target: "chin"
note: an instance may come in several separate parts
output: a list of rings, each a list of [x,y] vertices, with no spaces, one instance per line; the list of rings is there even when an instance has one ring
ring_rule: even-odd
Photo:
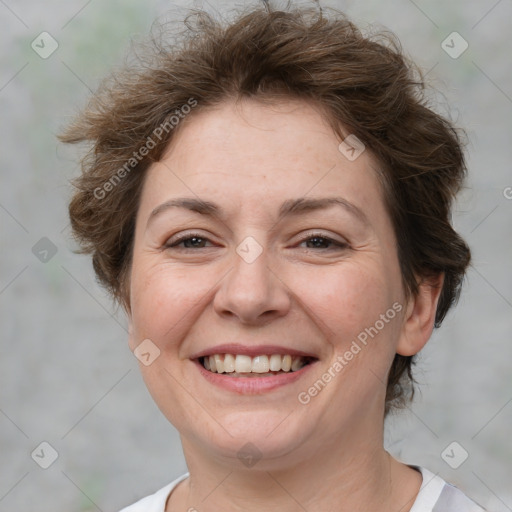
[[[206,445],[221,458],[227,459],[227,464],[231,466],[253,468],[261,470],[274,470],[286,467],[300,459],[308,457],[306,445],[308,439],[315,431],[315,423],[308,425],[303,421],[298,421],[298,415],[266,409],[260,412],[235,412],[217,419],[222,426],[215,422],[215,427],[210,420],[207,428],[202,435],[196,431],[195,437],[201,439],[202,444]]]

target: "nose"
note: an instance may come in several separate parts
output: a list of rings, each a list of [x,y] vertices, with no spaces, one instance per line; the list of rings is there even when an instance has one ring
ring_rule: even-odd
[[[232,268],[225,276],[215,296],[213,304],[216,312],[221,316],[237,318],[239,322],[245,324],[260,325],[287,314],[290,308],[290,291],[276,268],[271,268],[271,262],[265,249],[254,261],[246,260],[234,251]]]

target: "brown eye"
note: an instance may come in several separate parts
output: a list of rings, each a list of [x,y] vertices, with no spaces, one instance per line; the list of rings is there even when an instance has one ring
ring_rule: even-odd
[[[209,240],[199,234],[193,233],[188,233],[184,235],[170,240],[165,244],[165,248],[180,248],[179,245],[184,244],[181,248],[186,249],[197,249],[205,248],[205,243],[209,242]]]
[[[344,242],[340,242],[329,237],[321,235],[314,235],[306,238],[301,241],[301,244],[305,243],[309,244],[307,249],[336,250],[342,249],[348,247],[348,244]]]

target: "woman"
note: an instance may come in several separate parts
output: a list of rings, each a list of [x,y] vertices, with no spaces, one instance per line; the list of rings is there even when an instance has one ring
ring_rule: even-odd
[[[98,278],[126,310],[130,325],[129,346],[138,358],[145,383],[162,412],[179,431],[189,472],[159,491],[124,510],[128,512],[247,510],[352,511],[356,510],[477,512],[484,509],[425,468],[406,465],[390,456],[383,447],[384,416],[413,398],[411,363],[457,298],[470,257],[469,248],[450,225],[450,207],[466,173],[460,139],[454,127],[424,105],[421,77],[390,35],[377,42],[364,36],[340,12],[333,17],[307,9],[274,10],[266,4],[222,26],[203,12],[190,17],[180,43],[161,45],[137,67],[128,68],[105,83],[84,112],[62,137],[65,142],[87,141],[92,144],[70,206],[71,225],[83,251],[91,253]]]

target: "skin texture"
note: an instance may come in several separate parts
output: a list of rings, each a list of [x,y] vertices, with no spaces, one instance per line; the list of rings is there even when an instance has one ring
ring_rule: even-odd
[[[419,352],[430,337],[440,288],[424,282],[417,297],[407,301],[403,290],[392,225],[385,208],[374,161],[368,149],[352,162],[337,149],[340,142],[318,111],[310,104],[292,99],[270,107],[252,99],[238,104],[228,102],[188,117],[162,159],[148,170],[137,217],[130,285],[130,346],[133,351],[144,339],[150,339],[161,352],[151,365],[140,367],[147,387],[163,413],[179,431],[191,477],[178,486],[168,499],[167,510],[258,510],[307,511],[409,510],[421,485],[421,474],[393,459],[383,448],[383,421],[386,377],[395,353],[410,355]],[[260,395],[242,395],[212,386],[189,358],[198,351],[226,343],[281,345],[312,353],[320,360],[298,381]],[[403,307],[307,405],[297,399],[350,348],[352,342],[396,303]],[[278,210],[285,199],[308,198],[342,197],[362,211],[367,222],[338,205],[279,220]],[[198,198],[218,204],[225,211],[222,219],[174,207],[162,211],[149,220],[151,212],[165,201],[180,197]],[[264,252],[249,264],[235,250],[248,236],[255,238]],[[248,441],[257,447],[262,457],[251,469],[243,465],[236,454]],[[202,240],[171,247],[178,234],[194,234]],[[311,236],[331,238],[342,245],[312,240]]]

